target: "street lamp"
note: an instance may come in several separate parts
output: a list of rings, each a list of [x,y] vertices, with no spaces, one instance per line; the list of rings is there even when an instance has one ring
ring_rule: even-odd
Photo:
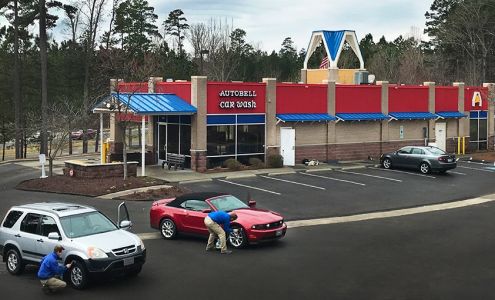
[[[203,55],[207,55],[209,54],[209,50],[203,49],[201,50],[200,51],[200,71],[201,75],[204,75],[203,70],[203,65],[204,59]]]

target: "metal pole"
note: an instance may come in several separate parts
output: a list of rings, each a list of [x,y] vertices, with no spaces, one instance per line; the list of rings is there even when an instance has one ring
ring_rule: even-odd
[[[103,164],[104,162],[103,139],[103,113],[100,113],[100,146],[99,144],[100,152],[100,163]]]
[[[141,139],[141,150],[142,152],[141,157],[142,163],[141,172],[141,176],[145,176],[145,132],[146,126],[145,117],[143,114],[142,118],[142,122]]]

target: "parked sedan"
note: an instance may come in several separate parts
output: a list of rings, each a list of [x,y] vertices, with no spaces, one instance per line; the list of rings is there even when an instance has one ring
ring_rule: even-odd
[[[451,155],[440,149],[432,146],[406,146],[394,152],[383,154],[379,160],[384,169],[396,168],[403,168],[418,169],[421,173],[426,174],[435,171],[442,173],[444,173],[448,170],[456,168],[457,164],[455,155]]]
[[[83,130],[79,130],[75,131],[72,131],[71,134],[71,138],[74,140],[79,140],[83,139]],[[92,129],[88,129],[86,133],[88,139],[93,139],[96,135],[96,131]]]
[[[250,243],[255,243],[266,241],[279,239],[285,236],[287,227],[282,216],[275,212],[256,208],[256,201],[250,200],[248,204],[231,195],[220,193],[191,193],[179,197],[160,200],[153,203],[150,212],[150,227],[160,230],[161,235],[166,239],[172,239],[176,237],[178,233],[183,233],[204,236],[208,236],[209,233],[204,223],[204,219],[211,211],[218,211],[235,212],[238,217],[232,224],[232,228],[239,229],[228,236],[228,240],[234,248],[241,248]]]

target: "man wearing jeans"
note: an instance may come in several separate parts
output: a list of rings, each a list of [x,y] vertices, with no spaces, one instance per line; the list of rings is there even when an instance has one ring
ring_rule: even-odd
[[[41,262],[40,268],[38,272],[38,276],[43,286],[43,292],[52,292],[66,287],[66,282],[56,277],[62,278],[66,270],[71,267],[72,263],[68,264],[65,266],[60,266],[57,260],[61,258],[62,252],[65,249],[60,245],[54,246],[54,251],[43,258]]]
[[[230,222],[237,219],[237,215],[234,212],[228,213],[221,211],[216,211],[208,214],[205,218],[204,222],[210,234],[209,236],[208,243],[206,247],[206,251],[213,250],[215,246],[214,242],[216,237],[218,237],[220,241],[221,247],[221,254],[231,254],[233,251],[227,250],[226,239],[226,235],[233,231],[230,227]]]

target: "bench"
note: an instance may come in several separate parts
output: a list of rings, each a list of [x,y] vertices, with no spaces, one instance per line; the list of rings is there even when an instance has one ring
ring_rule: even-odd
[[[184,169],[185,155],[169,153],[167,155],[167,159],[162,162],[162,170],[164,167],[166,163],[167,165],[169,170],[171,169],[172,165],[174,166],[174,170],[178,170],[176,169],[180,166],[182,170]]]

